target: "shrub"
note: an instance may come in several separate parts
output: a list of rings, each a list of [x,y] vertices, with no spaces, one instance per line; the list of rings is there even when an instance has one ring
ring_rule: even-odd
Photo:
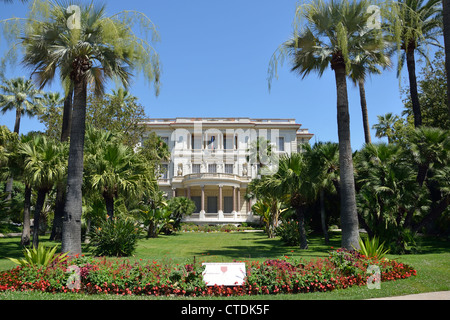
[[[368,236],[365,240],[359,239],[360,250],[358,250],[361,254],[367,257],[371,258],[375,258],[382,259],[389,251],[389,249],[385,249],[384,246],[384,242],[380,243],[378,238],[374,236],[371,240]]]
[[[21,259],[7,258],[15,263],[23,266],[30,265],[44,266],[45,267],[54,262],[64,262],[67,258],[67,253],[61,254],[56,254],[57,246],[50,248],[40,245],[37,249],[33,247],[31,249],[25,248],[23,251],[25,257]]]
[[[276,229],[276,235],[280,236],[282,241],[287,245],[290,246],[296,246],[300,244],[300,234],[298,225],[298,221],[294,220],[286,220],[281,223]],[[306,233],[308,234],[309,232],[308,228],[305,224]]]
[[[93,230],[89,235],[90,239],[89,246],[95,256],[116,256],[120,257],[132,255],[136,249],[141,230],[137,223],[134,222],[129,219],[112,218],[105,221],[98,227]]]

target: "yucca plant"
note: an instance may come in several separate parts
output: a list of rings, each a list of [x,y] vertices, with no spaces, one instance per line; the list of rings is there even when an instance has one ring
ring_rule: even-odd
[[[30,249],[26,248],[23,250],[24,254],[24,258],[19,259],[9,258],[8,259],[17,264],[24,266],[31,265],[42,266],[46,267],[52,263],[57,261],[62,262],[68,259],[67,253],[55,254],[58,246],[51,248],[46,247],[41,245],[37,248],[33,247]]]
[[[378,238],[374,237],[371,239],[368,237],[364,240],[360,238],[359,240],[360,250],[356,250],[361,254],[367,257],[371,258],[375,258],[382,259],[389,251],[389,249],[385,249],[384,246],[384,242],[380,243]]]

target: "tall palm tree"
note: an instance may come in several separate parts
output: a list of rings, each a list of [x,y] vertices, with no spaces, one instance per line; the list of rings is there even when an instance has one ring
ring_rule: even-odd
[[[450,61],[450,0],[442,0],[443,14],[443,30],[445,50],[445,65],[447,73],[447,99],[448,113],[450,118]]]
[[[25,52],[23,63],[31,69],[42,87],[54,78],[58,70],[61,81],[73,85],[73,106],[67,182],[67,193],[64,212],[62,244],[62,251],[73,255],[81,253],[81,224],[82,202],[83,162],[87,91],[88,84],[92,84],[96,94],[103,95],[107,79],[118,79],[127,89],[133,71],[143,72],[150,83],[154,83],[158,94],[159,82],[159,57],[145,39],[138,38],[132,30],[136,20],[137,13],[124,12],[108,17],[104,6],[96,7],[92,4],[87,6],[80,6],[80,28],[69,28],[66,23],[73,13],[67,13],[66,7],[58,3],[40,1],[40,7],[51,13],[45,14],[43,20],[30,22],[22,41]],[[145,28],[153,35],[157,35],[152,23],[145,17],[139,22],[146,21]]]
[[[8,80],[7,79],[3,85],[0,85],[0,89],[3,93],[0,94],[0,110],[3,114],[14,109],[16,112],[16,116],[14,128],[14,132],[19,136],[21,116],[25,115],[31,117],[39,114],[42,110],[40,91],[35,88],[31,80],[26,80],[22,77]],[[7,182],[6,191],[9,200],[11,197],[11,193],[13,185],[13,178],[10,177]]]
[[[377,50],[372,51],[356,52],[356,56],[352,57],[351,62],[351,70],[349,78],[359,88],[360,100],[362,115],[365,140],[365,144],[371,143],[370,127],[369,125],[367,104],[365,88],[365,83],[369,74],[381,74],[382,72],[379,67],[385,68],[390,67],[391,63],[387,49],[387,41],[386,44]]]
[[[391,143],[393,138],[394,132],[394,127],[393,127],[396,121],[400,118],[392,113],[387,113],[383,116],[377,116],[378,118],[378,123],[374,125],[373,124],[373,129],[376,129],[376,137],[380,138],[385,137],[387,137],[388,141],[388,143]]]
[[[24,115],[31,117],[37,115],[41,110],[41,100],[40,91],[35,88],[31,80],[26,80],[22,77],[8,80],[7,79],[3,85],[0,85],[0,90],[4,91],[0,95],[0,109],[3,114],[14,109],[16,112],[16,118],[14,128],[15,133],[19,134],[21,117]]]
[[[37,249],[39,242],[39,225],[40,215],[47,195],[52,189],[54,185],[64,177],[67,166],[66,162],[67,148],[62,144],[56,141],[48,140],[45,136],[37,135],[28,143],[21,144],[19,148],[20,152],[25,156],[24,165],[24,175],[31,186],[37,190],[37,197],[35,206],[33,236],[33,246]]]
[[[388,2],[388,9],[385,16],[387,21],[385,28],[391,35],[392,39],[396,44],[399,57],[398,76],[400,76],[400,72],[405,60],[408,72],[410,92],[414,117],[414,124],[416,128],[422,125],[422,120],[417,83],[415,67],[416,67],[415,54],[418,53],[428,61],[427,52],[427,46],[432,45],[441,47],[438,37],[442,35],[442,13],[441,0],[399,0],[397,1]]]
[[[384,45],[384,41],[381,31],[375,28],[368,31],[365,27],[371,14],[367,12],[369,1],[351,1],[347,0],[326,2],[322,0],[315,0],[310,3],[302,5],[297,9],[297,17],[304,23],[300,31],[296,30],[292,39],[282,44],[277,53],[272,58],[269,68],[269,81],[276,75],[278,61],[283,61],[287,57],[291,57],[292,70],[304,78],[312,72],[317,72],[320,77],[329,66],[334,72],[336,82],[337,104],[337,116],[340,164],[341,206],[342,246],[349,249],[359,248],[358,220],[356,206],[352,154],[350,136],[350,123],[346,77],[348,76],[351,70],[351,59],[363,51],[372,52],[380,50]]]

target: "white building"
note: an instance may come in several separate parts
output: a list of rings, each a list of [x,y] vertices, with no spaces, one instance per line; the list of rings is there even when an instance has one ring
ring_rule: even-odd
[[[252,180],[264,174],[270,174],[266,168],[276,168],[276,161],[268,157],[262,150],[256,158],[255,145],[258,137],[270,142],[275,154],[290,154],[299,150],[302,143],[308,143],[313,135],[296,123],[294,119],[262,119],[240,118],[177,118],[175,119],[146,119],[142,124],[148,128],[147,132],[154,132],[168,144],[171,155],[170,162],[162,164],[159,186],[169,197],[184,196],[193,200],[197,207],[196,213],[184,218],[184,222],[193,222],[199,224],[235,224],[256,221],[251,212],[251,206],[255,200],[245,198],[248,185]]]

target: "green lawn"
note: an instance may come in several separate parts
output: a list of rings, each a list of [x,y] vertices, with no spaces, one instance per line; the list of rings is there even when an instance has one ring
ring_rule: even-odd
[[[301,250],[296,247],[285,246],[278,238],[268,239],[264,233],[238,232],[234,233],[180,233],[169,236],[160,236],[155,239],[142,239],[139,243],[135,256],[128,259],[159,260],[170,260],[177,263],[190,262],[195,256],[196,261],[221,262],[231,262],[235,260],[255,260],[272,259],[285,256],[309,259],[326,256],[331,247],[338,248],[340,244],[340,235],[336,233],[332,234],[330,244],[326,246],[320,236],[309,236],[309,250]],[[362,299],[436,291],[450,290],[450,244],[444,240],[434,239],[421,239],[421,252],[417,254],[398,256],[388,254],[388,258],[397,260],[412,265],[417,271],[417,276],[404,280],[388,282],[382,282],[380,290],[363,287],[357,287],[322,293],[318,292],[306,294],[266,296],[244,297],[244,299],[279,299],[283,300],[298,299]],[[1,238],[0,243],[0,270],[7,270],[15,265],[5,257],[22,257],[22,252],[19,244],[20,238]],[[101,297],[69,294],[64,295],[60,294],[54,295],[30,293],[1,293],[0,299],[97,299]],[[45,245],[56,245],[44,237],[40,242]],[[153,297],[127,297],[122,299],[156,299]],[[111,297],[106,299],[117,299]]]

